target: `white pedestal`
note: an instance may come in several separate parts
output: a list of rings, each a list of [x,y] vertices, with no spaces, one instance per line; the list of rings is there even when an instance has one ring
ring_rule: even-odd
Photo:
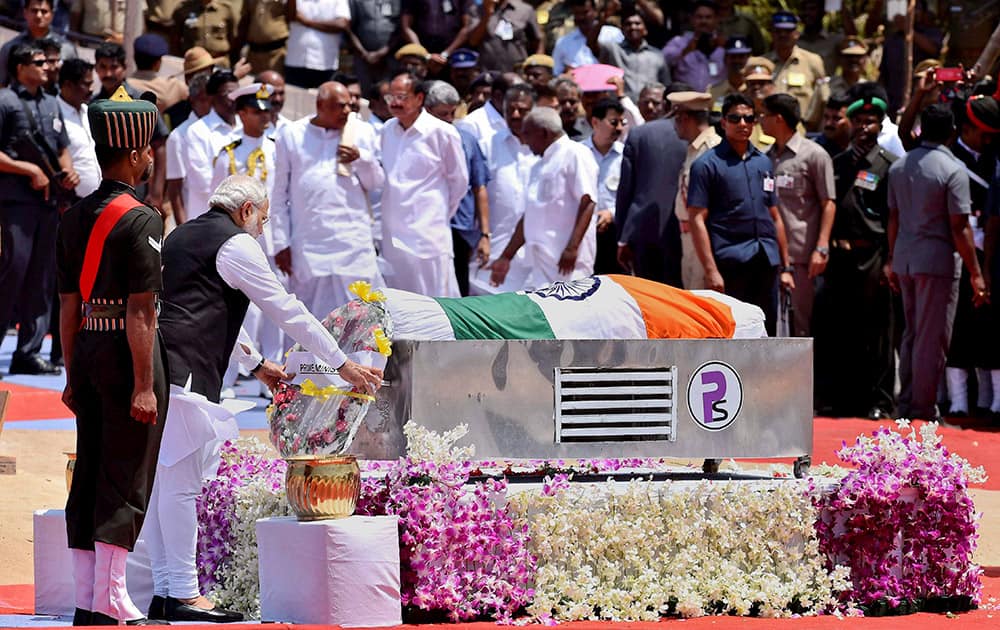
[[[75,592],[72,557],[68,547],[65,514],[63,510],[35,510],[33,518],[33,540],[35,603],[35,614],[60,615],[73,615],[75,607]],[[126,578],[131,598],[141,611],[146,612],[152,596],[152,578],[149,559],[144,542],[141,538],[136,544],[134,551],[128,555],[127,573]]]
[[[351,517],[346,519],[300,522],[293,517],[259,519],[256,524],[259,560],[261,619],[267,621],[363,627],[400,625],[401,619],[398,517]]]

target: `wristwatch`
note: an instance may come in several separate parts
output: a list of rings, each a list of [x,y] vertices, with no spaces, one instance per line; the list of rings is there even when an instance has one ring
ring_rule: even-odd
[[[829,247],[819,247],[819,246],[815,248],[815,251],[821,255],[822,257],[827,258],[829,257]]]
[[[785,266],[780,269],[780,273],[794,273],[794,267],[792,266]]]
[[[481,237],[484,237],[491,240],[492,234],[491,232],[481,232]]]
[[[264,365],[265,361],[266,360],[262,357],[260,361],[257,365],[257,366],[250,370],[250,374],[253,375],[257,373]]]

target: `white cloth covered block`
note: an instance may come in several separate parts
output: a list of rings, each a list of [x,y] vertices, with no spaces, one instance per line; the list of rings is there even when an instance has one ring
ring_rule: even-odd
[[[262,518],[256,522],[259,564],[261,618],[265,621],[364,627],[401,625],[400,579],[398,518],[394,516],[372,517],[353,516],[345,519],[299,522],[293,517]]]
[[[35,510],[33,517],[33,550],[35,597],[35,613],[50,615],[73,615],[75,607],[75,594],[72,556],[69,550],[64,509]],[[126,580],[130,596],[135,604],[145,614],[152,596],[152,577],[149,560],[144,541],[140,539],[136,544],[134,551],[128,555]]]

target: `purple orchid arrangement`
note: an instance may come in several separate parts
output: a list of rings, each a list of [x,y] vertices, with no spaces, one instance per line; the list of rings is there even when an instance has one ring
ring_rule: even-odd
[[[853,446],[844,445],[837,454],[843,461],[854,466],[834,492],[815,494],[814,502],[820,513],[816,528],[821,550],[828,556],[830,568],[836,564],[850,566],[852,588],[842,594],[844,599],[860,605],[870,614],[889,614],[937,607],[954,610],[977,606],[981,598],[980,567],[971,560],[978,538],[978,517],[967,485],[985,480],[983,469],[971,467],[966,461],[944,447],[933,423],[916,432],[912,427],[907,435],[885,428],[858,438]],[[906,428],[909,422],[901,421],[900,428]]]
[[[234,521],[240,490],[253,482],[263,482],[275,494],[283,492],[287,465],[284,460],[268,457],[263,448],[253,448],[227,440],[220,450],[221,460],[216,477],[204,482],[201,495],[196,499],[198,522],[197,566],[200,590],[209,593],[218,583],[217,575],[219,567],[231,559],[231,551],[234,534]]]
[[[527,548],[528,536],[527,525],[516,526],[506,507],[506,482],[492,479],[474,484],[471,493],[466,486],[472,466],[469,461],[442,463],[406,459],[378,465],[385,476],[364,477],[356,513],[368,515],[399,515],[400,521],[402,605],[425,611],[445,612],[452,621],[463,621],[487,616],[502,621],[510,621],[515,613],[531,601],[536,561]]]

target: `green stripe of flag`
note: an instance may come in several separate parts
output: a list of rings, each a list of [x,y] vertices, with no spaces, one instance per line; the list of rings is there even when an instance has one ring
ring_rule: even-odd
[[[555,339],[554,334],[544,314],[536,303],[524,295],[513,293],[505,293],[496,295],[459,298],[434,298],[439,304],[450,321],[456,339]]]

